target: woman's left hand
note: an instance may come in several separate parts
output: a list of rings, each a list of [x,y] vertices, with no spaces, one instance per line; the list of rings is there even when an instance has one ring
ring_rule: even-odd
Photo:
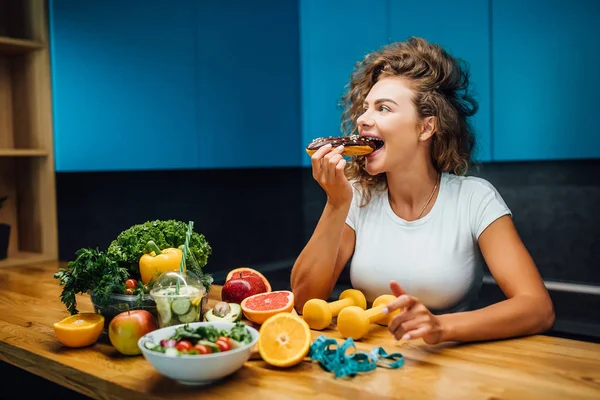
[[[394,316],[388,326],[389,331],[398,340],[402,339],[407,340],[422,338],[427,344],[437,344],[442,341],[443,329],[440,319],[431,313],[417,298],[407,295],[400,285],[393,280],[390,284],[391,291],[397,298],[387,306],[388,313],[398,309],[403,309],[400,313]]]

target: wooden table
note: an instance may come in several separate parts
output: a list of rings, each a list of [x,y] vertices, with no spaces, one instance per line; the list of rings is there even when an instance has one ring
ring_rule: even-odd
[[[250,395],[271,399],[299,398],[346,399],[376,398],[381,399],[448,399],[600,399],[600,345],[558,338],[539,336],[485,343],[430,346],[420,341],[395,342],[384,328],[374,325],[368,339],[356,344],[359,349],[368,350],[375,346],[383,346],[388,353],[401,352],[406,360],[404,367],[393,370],[382,368],[356,376],[337,379],[314,362],[308,360],[291,369],[277,369],[260,360],[251,360],[235,374],[210,387],[185,387],[157,373],[142,356],[127,357],[119,355],[110,344],[99,342],[89,348],[71,349],[62,346],[54,336],[52,324],[69,315],[59,298],[61,288],[52,276],[59,268],[59,263],[40,264],[0,269],[0,359],[49,380],[94,398],[111,399],[123,398],[132,399],[232,399]],[[78,296],[78,303],[80,312],[92,312],[93,308],[88,296]],[[322,334],[342,340],[336,330],[313,331],[313,339]],[[220,287],[215,285],[211,291],[209,305],[213,305],[220,297]]]

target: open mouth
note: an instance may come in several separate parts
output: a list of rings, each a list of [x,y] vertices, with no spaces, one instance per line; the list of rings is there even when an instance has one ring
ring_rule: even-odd
[[[367,136],[366,138],[375,145],[375,151],[376,151],[380,149],[384,146],[384,141],[378,138]]]

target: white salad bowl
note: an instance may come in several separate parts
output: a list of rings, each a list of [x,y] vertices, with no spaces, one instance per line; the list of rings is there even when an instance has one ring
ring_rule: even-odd
[[[177,328],[185,325],[176,325],[155,330],[139,338],[138,345],[147,361],[160,373],[183,384],[190,385],[207,385],[219,380],[235,372],[242,367],[251,355],[252,349],[258,341],[259,334],[257,330],[249,326],[246,326],[252,337],[251,344],[242,344],[238,347],[228,351],[208,354],[184,355],[174,356],[151,350],[145,347],[146,342],[158,343],[173,336]],[[229,330],[234,327],[236,323],[226,322],[196,322],[188,324],[189,327],[195,329],[201,326],[213,326],[219,330]]]

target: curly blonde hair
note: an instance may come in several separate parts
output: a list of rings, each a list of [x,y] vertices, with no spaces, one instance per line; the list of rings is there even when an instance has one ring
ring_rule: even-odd
[[[363,60],[357,63],[351,77],[347,90],[342,99],[342,130],[345,135],[357,134],[357,119],[362,111],[364,100],[375,83],[382,78],[393,76],[400,76],[408,79],[415,93],[413,102],[420,120],[430,116],[437,117],[437,132],[432,138],[431,157],[434,167],[440,172],[450,172],[460,176],[465,174],[471,161],[471,155],[475,145],[475,134],[469,118],[477,112],[478,104],[469,91],[469,73],[465,61],[453,57],[439,45],[430,43],[423,38],[409,37],[406,41],[393,43],[367,55]],[[364,170],[365,157],[356,157],[347,165],[346,174],[349,180],[354,180],[363,190],[365,204],[369,202],[371,189],[386,190],[387,184],[385,172],[372,177]]]

